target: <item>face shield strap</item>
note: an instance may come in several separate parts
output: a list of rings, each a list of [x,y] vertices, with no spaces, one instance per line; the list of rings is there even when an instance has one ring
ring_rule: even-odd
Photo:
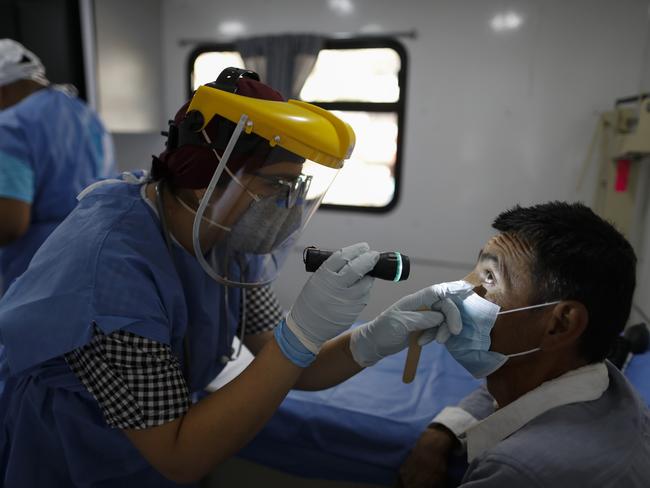
[[[167,150],[173,150],[185,145],[192,145],[205,146],[205,142],[200,138],[199,133],[205,122],[202,114],[198,111],[193,110],[187,114],[179,124],[176,124],[174,120],[168,120],[168,131],[161,132],[162,135],[168,138],[166,144]],[[237,93],[237,81],[242,78],[252,79],[256,81],[261,81],[259,76],[255,71],[232,67],[228,67],[223,70],[215,81],[205,85],[207,86],[231,93]],[[208,146],[214,150],[213,145]]]
[[[168,121],[169,127],[167,132],[161,132],[162,135],[167,137],[166,146],[167,150],[174,150],[186,145],[207,147],[214,150],[218,147],[211,142],[206,142],[201,133],[204,122],[203,115],[198,111],[194,110],[187,113],[181,122],[177,124],[172,120]],[[218,132],[227,132],[227,126],[223,129]],[[224,124],[232,124],[226,121],[223,121]]]
[[[232,67],[228,67],[223,70],[215,81],[207,84],[206,86],[228,92],[233,93],[237,93],[237,81],[241,78],[245,78],[252,79],[256,81],[261,81],[259,76],[255,71]]]

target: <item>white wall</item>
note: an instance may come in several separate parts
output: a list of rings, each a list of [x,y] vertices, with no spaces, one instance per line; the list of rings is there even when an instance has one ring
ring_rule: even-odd
[[[166,130],[168,117],[162,102],[163,96],[162,58],[163,54],[161,25],[162,17],[162,5],[160,0],[89,0],[94,9],[94,18],[96,49],[96,61],[97,101],[99,113],[114,139],[118,171],[149,168],[151,163],[151,155],[161,153],[165,140],[160,134],[160,130]],[[176,77],[181,78],[184,73],[180,70]]]
[[[112,133],[115,149],[115,155],[119,171],[126,171],[136,169],[149,169],[151,164],[151,156],[159,154],[164,149],[165,138],[158,132],[151,133]]]
[[[159,0],[94,0],[96,38],[98,110],[108,129],[115,132],[144,133],[161,130],[159,128],[166,119],[160,102],[162,98],[161,59],[162,54],[160,25],[161,15],[161,5]]]
[[[378,26],[385,31],[417,30],[418,38],[403,40],[409,55],[408,94],[402,200],[393,212],[381,216],[323,211],[316,215],[301,242],[331,248],[363,240],[380,250],[398,249],[418,260],[433,261],[413,267],[412,279],[402,284],[378,283],[364,316],[372,316],[402,295],[434,282],[460,278],[471,268],[480,247],[491,234],[490,221],[501,211],[517,203],[526,204],[554,199],[590,201],[593,190],[593,176],[580,196],[575,191],[578,173],[599,112],[611,108],[614,98],[638,92],[647,12],[647,0],[531,0],[504,2],[500,0],[442,1],[349,0],[355,9],[348,16],[333,12],[326,1],[284,0],[249,0],[245,2],[198,0],[162,0],[164,112],[172,115],[186,98],[186,61],[192,47],[179,45],[180,38],[228,39],[219,31],[224,22],[243,24],[241,35],[287,32],[355,33]],[[290,305],[306,278],[298,250],[289,260],[276,288],[283,304]],[[489,20],[506,6],[524,17],[523,27],[515,32],[494,33]],[[640,264],[639,294],[648,315],[650,311],[650,266],[645,259]],[[646,219],[644,256],[649,256],[650,238]]]

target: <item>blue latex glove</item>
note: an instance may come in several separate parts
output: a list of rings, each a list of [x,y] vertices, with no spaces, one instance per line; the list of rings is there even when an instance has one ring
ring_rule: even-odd
[[[379,258],[379,252],[370,251],[367,243],[358,243],[333,253],[308,280],[286,318],[275,330],[276,340],[285,356],[298,366],[306,367],[314,360],[323,343],[348,329],[368,302],[370,291],[375,279],[365,275],[373,269]]]
[[[403,297],[373,320],[355,329],[351,335],[350,348],[355,361],[362,367],[371,366],[384,357],[398,352],[407,347],[410,333],[415,331],[424,330],[417,343],[422,346],[434,340],[444,344],[451,334],[458,334],[462,328],[462,321],[457,307],[448,297],[449,295],[472,289],[472,285],[462,282],[454,282],[430,286],[410,295]]]

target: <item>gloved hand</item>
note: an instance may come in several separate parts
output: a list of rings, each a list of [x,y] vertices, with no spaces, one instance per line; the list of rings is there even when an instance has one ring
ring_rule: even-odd
[[[458,334],[462,328],[460,313],[454,303],[447,296],[472,289],[472,285],[459,281],[434,285],[402,298],[382,313],[372,321],[354,329],[351,335],[350,348],[354,359],[362,367],[371,366],[384,357],[398,352],[407,347],[410,333],[419,330],[425,330],[417,342],[422,346],[434,340],[444,344],[451,334]]]
[[[370,251],[367,243],[358,243],[333,253],[308,280],[286,318],[275,330],[276,340],[285,356],[298,366],[306,367],[314,360],[323,343],[348,329],[368,302],[369,294],[375,279],[365,275],[373,269],[379,258],[379,252]]]

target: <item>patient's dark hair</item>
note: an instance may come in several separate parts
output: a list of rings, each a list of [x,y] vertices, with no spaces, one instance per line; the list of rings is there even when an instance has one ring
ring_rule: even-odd
[[[493,223],[493,227],[503,233],[514,234],[531,246],[535,256],[531,271],[536,288],[533,299],[540,303],[555,300],[575,300],[584,304],[589,314],[588,325],[580,340],[580,351],[583,357],[591,363],[605,359],[615,339],[622,331],[629,316],[635,284],[636,257],[632,247],[622,234],[587,207],[579,203],[551,202],[524,208],[517,206],[500,214]]]

